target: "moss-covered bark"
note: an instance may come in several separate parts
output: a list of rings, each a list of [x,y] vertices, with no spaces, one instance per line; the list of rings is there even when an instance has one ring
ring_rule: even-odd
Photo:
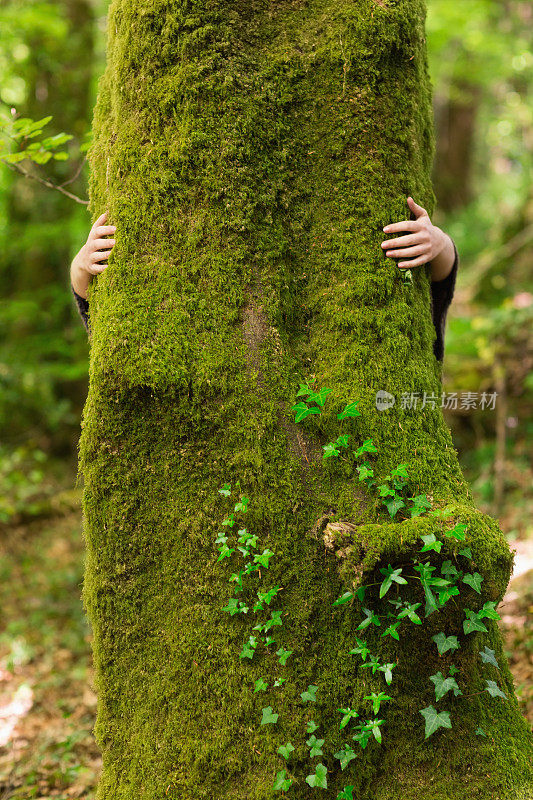
[[[466,523],[477,570],[484,576],[482,600],[501,600],[509,577],[511,554],[497,523],[475,509],[439,408],[375,410],[375,392],[440,392],[440,366],[433,356],[428,269],[416,271],[413,287],[402,286],[397,269],[381,256],[382,226],[406,216],[405,196],[411,194],[432,212],[434,199],[429,179],[433,148],[422,0],[302,0],[265,3],[183,0],[115,0],[110,9],[108,66],[99,90],[92,155],[92,207],[95,214],[107,207],[119,233],[109,268],[90,288],[92,327],[90,382],[80,444],[87,554],[84,597],[92,626],[99,705],[95,732],[105,760],[98,800],[155,800],[160,798],[258,800],[273,796],[273,776],[285,765],[276,748],[290,739],[296,749],[289,770],[296,779],[287,796],[306,798],[318,792],[333,798],[348,784],[360,800],[518,799],[532,797],[531,737],[518,708],[495,622],[485,639],[498,654],[507,703],[483,691],[476,635],[465,636],[453,660],[465,680],[465,696],[453,698],[453,727],[425,739],[420,709],[435,700],[428,678],[442,663],[432,642],[437,616],[449,634],[460,628],[460,603],[435,613],[395,642],[367,635],[374,648],[398,662],[380,747],[374,739],[343,772],[333,755],[343,740],[337,708],[357,705],[380,683],[350,655],[361,616],[356,602],[341,613],[331,603],[348,587],[373,580],[383,564],[404,562],[436,521],[425,518],[382,525],[377,503],[352,474],[323,468],[321,447],[339,432],[336,414],[347,400],[358,400],[362,414],[350,429],[355,439],[372,438],[378,448],[373,467],[379,477],[401,462],[407,463],[413,487]],[[283,624],[275,633],[280,645],[294,652],[283,669],[287,680],[280,695],[253,692],[255,679],[279,676],[281,667],[266,656],[239,659],[249,620],[221,611],[231,595],[228,572],[239,568],[239,552],[220,564],[214,541],[225,511],[218,487],[238,480],[250,503],[245,526],[276,554],[263,576],[267,587],[279,584]],[[299,697],[309,683],[318,686],[314,717],[327,741],[328,790],[310,788],[305,727],[310,712]],[[291,409],[299,380],[333,389],[321,419],[295,426]],[[260,726],[262,707],[270,705],[280,714],[277,724]]]

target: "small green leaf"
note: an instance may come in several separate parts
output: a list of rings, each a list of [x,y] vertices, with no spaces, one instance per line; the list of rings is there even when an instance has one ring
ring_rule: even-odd
[[[296,413],[295,422],[297,423],[301,421],[311,414],[320,414],[320,409],[315,406],[309,408],[303,401],[290,409]]]
[[[369,452],[373,453],[378,452],[376,447],[374,445],[372,439],[366,439],[363,443],[355,452],[355,457],[359,457],[364,454]]]
[[[463,555],[465,557],[469,559],[472,559],[472,554],[471,549],[467,547],[459,551],[458,550],[459,555]]]
[[[359,481],[363,481],[373,477],[374,474],[372,469],[366,464],[361,465],[356,468],[359,474]]]
[[[276,655],[278,655],[278,660],[281,665],[285,665],[289,656],[294,652],[289,650],[285,650],[281,647],[276,651]]]
[[[476,632],[488,632],[486,627],[478,618],[476,613],[469,609],[464,609],[467,618],[463,622],[463,630],[465,634],[468,634]]]
[[[495,681],[490,680],[486,680],[486,689],[492,697],[498,696],[507,699],[506,695],[500,689]]]
[[[344,749],[334,754],[334,757],[340,761],[341,769],[344,770],[347,765],[355,758],[356,758],[356,754],[352,748],[347,744],[346,744]],[[338,795],[338,798],[344,796],[353,797],[353,795],[344,795],[342,793]]]
[[[286,744],[279,747],[277,751],[286,761],[290,756],[290,755],[295,749],[291,742],[287,742]]]
[[[242,650],[238,658],[248,658],[252,659],[257,645],[257,640],[255,636],[250,636],[248,642],[244,645]]]
[[[393,699],[383,692],[378,693],[372,692],[370,696],[365,696],[364,699],[372,700],[373,711],[375,714],[379,713],[381,703]]]
[[[349,403],[345,406],[344,410],[336,416],[340,420],[350,417],[354,417],[361,416],[360,412],[357,409],[358,401],[354,401],[356,402]]]
[[[438,553],[440,553],[442,546],[442,542],[436,538],[435,534],[431,532],[431,534],[419,536],[424,541],[424,545],[420,550],[420,552],[424,552],[432,550]]]
[[[422,624],[422,620],[420,618],[415,612],[418,607],[421,606],[421,603],[417,603],[413,604],[409,604],[398,613],[397,618],[402,620],[404,617],[408,617],[410,621],[416,624]]]
[[[367,656],[370,652],[369,648],[368,648],[365,640],[361,640],[356,637],[356,642],[358,647],[353,649],[349,651],[349,654],[354,654],[361,655],[364,662]]]
[[[293,781],[290,779],[286,778],[286,770],[282,770],[277,773],[272,789],[275,791],[287,791],[290,787]]]
[[[449,712],[445,711],[438,713],[432,705],[431,705],[419,711],[425,717],[425,739],[426,739],[441,727],[451,729],[452,727]]]
[[[379,667],[379,671],[383,671],[385,675],[385,680],[388,685],[390,685],[392,681],[392,670],[396,665],[395,661],[394,663],[390,663],[384,664]]]
[[[274,555],[273,551],[272,551],[267,548],[263,552],[262,554],[255,554],[253,558],[253,562],[262,566],[268,569],[269,563],[269,559]]]
[[[432,639],[436,644],[438,649],[439,655],[443,655],[445,653],[449,650],[453,651],[459,649],[460,645],[457,636],[446,636],[444,632],[440,632],[439,634],[433,636]]]
[[[309,685],[307,690],[301,693],[302,702],[316,702],[316,693],[318,686],[313,685]]]
[[[393,623],[385,629],[385,631],[380,635],[383,637],[389,635],[393,638],[399,641],[399,635],[397,631],[397,627],[401,624],[401,621],[396,621],[398,622]]]
[[[445,536],[454,538],[461,541],[464,541],[466,533],[467,528],[466,524],[461,523],[457,523],[451,530],[445,532]]]
[[[258,692],[259,691],[264,691],[268,688],[268,684],[262,679],[264,678],[260,678],[255,681],[254,686],[254,693]]]
[[[383,502],[387,508],[389,514],[392,519],[401,508],[405,507],[404,501],[396,494],[391,500],[384,499]]]
[[[353,791],[355,787],[354,785],[350,785],[345,787],[337,796],[337,800],[354,800]],[[341,769],[345,768],[341,764]]]
[[[278,714],[272,712],[272,708],[273,707],[269,706],[262,709],[262,714],[261,725],[269,724],[273,724],[277,722],[278,718]]]
[[[481,727],[478,727],[475,732],[476,735],[481,735],[486,737],[487,735],[483,730]]]
[[[299,390],[296,396],[298,397],[300,396],[304,396],[312,394],[312,390],[306,385],[301,383],[299,385]]]
[[[483,608],[478,611],[477,615],[478,619],[487,618],[498,620],[501,618],[499,614],[495,609],[496,601],[488,601],[484,603]]]
[[[306,782],[312,787],[327,788],[327,768],[320,762],[316,767],[315,773],[310,775],[306,777]]]
[[[310,749],[310,758],[317,757],[323,755],[322,747],[324,743],[325,739],[317,739],[314,733],[306,742]]]
[[[351,719],[355,718],[359,716],[358,712],[349,708],[342,708],[337,710],[343,714],[340,724],[340,729],[341,729],[347,726]]]
[[[307,733],[312,733],[317,730],[319,726],[312,720],[308,722],[306,730]]]
[[[479,652],[481,659],[483,663],[489,663],[499,669],[499,665],[495,657],[495,651],[489,648],[485,644],[484,650]]]
[[[461,695],[462,693],[456,682],[455,678],[451,677],[444,678],[444,677],[440,671],[430,677],[430,680],[434,683],[435,689],[436,701],[438,701],[449,691],[453,690],[455,696]]]
[[[481,583],[483,579],[482,575],[477,572],[473,574],[468,573],[464,575],[462,579],[463,583],[471,586],[477,593],[481,594]]]
[[[362,609],[366,617],[357,627],[357,629],[363,630],[371,624],[378,626],[382,625],[379,618],[375,615],[373,611],[367,608]]]
[[[334,456],[339,456],[341,452],[337,449],[337,445],[335,442],[331,442],[323,446],[324,453],[323,454],[323,459]]]
[[[335,606],[339,606],[347,602],[355,597],[355,594],[351,591],[346,591],[345,593],[334,601],[332,605]]]

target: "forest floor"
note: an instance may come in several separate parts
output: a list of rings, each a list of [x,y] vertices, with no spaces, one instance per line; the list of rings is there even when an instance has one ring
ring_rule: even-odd
[[[92,733],[96,708],[91,659],[91,638],[81,599],[83,575],[84,543],[81,531],[80,491],[65,493],[57,515],[6,528],[0,532],[0,800],[73,800],[77,798],[93,800],[101,761]],[[533,723],[533,539],[509,542],[516,551],[514,574],[500,608],[502,630],[519,700],[524,714]]]

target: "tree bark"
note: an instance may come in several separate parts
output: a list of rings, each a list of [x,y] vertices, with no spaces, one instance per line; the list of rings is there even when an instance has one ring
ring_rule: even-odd
[[[393,642],[365,630],[371,651],[398,665],[390,687],[351,656],[361,617],[360,603],[335,609],[331,603],[345,590],[378,580],[380,566],[404,564],[420,545],[418,537],[435,529],[435,517],[383,522],[379,499],[359,482],[352,462],[337,470],[322,458],[323,446],[339,433],[337,414],[347,402],[357,400],[362,415],[343,427],[358,443],[372,437],[378,451],[371,462],[378,477],[406,462],[413,488],[466,524],[477,571],[484,576],[482,600],[502,599],[513,559],[498,524],[475,508],[438,403],[417,411],[401,407],[400,394],[425,391],[441,397],[440,365],[434,357],[428,268],[416,271],[410,288],[381,253],[383,225],[409,216],[405,199],[410,193],[432,213],[434,201],[429,175],[434,151],[424,33],[425,5],[418,0],[374,0],[232,3],[225,1],[115,0],[110,9],[108,59],[95,114],[91,196],[93,214],[108,206],[118,240],[108,268],[89,288],[92,330],[89,390],[82,423],[79,466],[84,476],[84,530],[87,546],[84,599],[93,630],[98,710],[95,734],[104,756],[98,800],[201,799],[262,800],[273,795],[274,775],[285,768],[294,780],[286,796],[312,797],[306,725],[312,717],[328,742],[321,760],[327,768],[327,798],[351,784],[360,800],[532,797],[531,736],[519,711],[496,623],[487,619],[489,645],[496,650],[507,703],[484,693],[477,634],[463,637],[458,604],[448,604]],[[263,650],[250,659],[238,657],[254,620],[222,611],[233,591],[228,574],[243,564],[238,551],[219,563],[215,540],[229,508],[217,489],[236,482],[251,504],[239,521],[276,555],[262,574],[266,587],[282,586],[275,607],[283,612],[283,626],[274,629],[277,645],[293,652],[284,667]],[[452,659],[464,678],[464,696],[453,699],[453,727],[425,739],[421,709],[435,699],[428,676],[450,661],[438,656],[431,637],[439,630],[458,633],[462,646]],[[367,707],[366,694],[385,688],[391,696],[381,746],[373,739],[343,771],[335,754],[346,740],[337,709]],[[296,425],[292,410],[299,381],[333,390],[322,413]],[[377,390],[386,390],[399,399],[389,410],[376,410]],[[296,749],[286,765],[276,749],[290,740]],[[276,724],[260,725],[262,707],[280,714]],[[317,685],[316,704],[302,702],[300,692]],[[270,685],[266,693],[253,691],[260,677]]]

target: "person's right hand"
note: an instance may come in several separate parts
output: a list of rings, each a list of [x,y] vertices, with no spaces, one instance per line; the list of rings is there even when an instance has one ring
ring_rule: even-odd
[[[91,276],[101,274],[108,265],[107,261],[116,243],[114,238],[102,238],[116,233],[116,227],[105,225],[109,213],[105,211],[96,221],[92,227],[86,242],[75,257],[71,266],[71,282],[76,292],[85,298]]]

